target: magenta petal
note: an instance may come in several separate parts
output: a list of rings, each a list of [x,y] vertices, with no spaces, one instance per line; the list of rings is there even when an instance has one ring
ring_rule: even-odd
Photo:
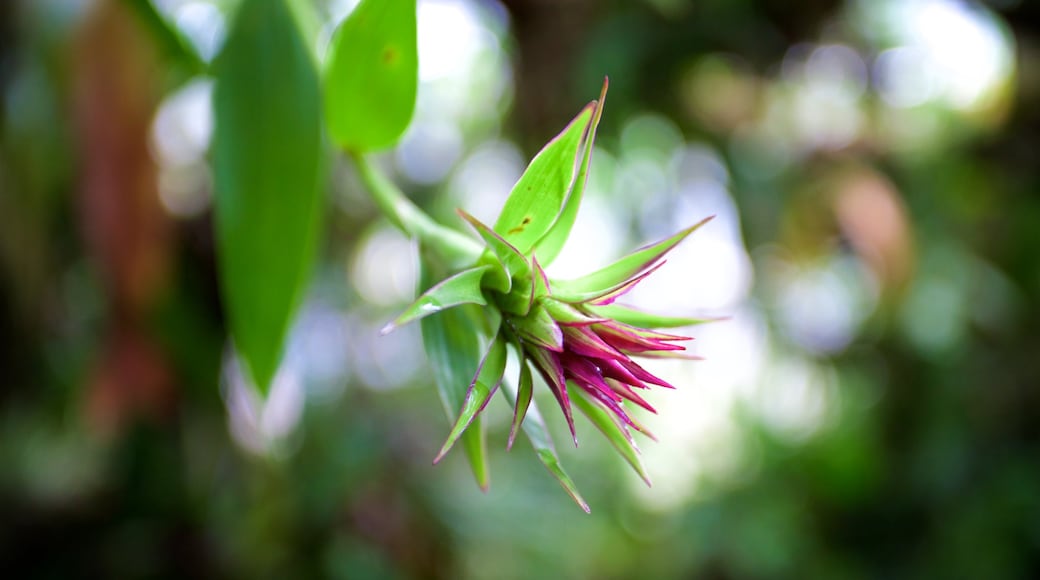
[[[619,361],[629,372],[641,381],[671,389],[674,389],[675,387],[642,368],[641,366],[629,359],[623,361]]]
[[[566,387],[562,364],[557,353],[528,344],[526,351],[554,395],[564,414],[576,446],[578,445],[571,406]]]
[[[593,330],[607,343],[620,350],[635,353],[640,353],[648,351],[666,351],[685,350],[685,347],[665,341],[688,340],[687,337],[647,331],[633,327],[626,328],[615,322],[611,322],[604,324],[594,325]]]
[[[595,333],[587,327],[566,326],[562,328],[564,335],[564,345],[566,349],[579,355],[600,359],[627,360],[626,356],[607,343]]]
[[[637,388],[645,389],[650,388],[643,382],[634,376],[630,371],[617,361],[611,360],[604,360],[599,363],[603,377],[616,380]]]
[[[617,380],[607,380],[606,383],[615,393],[624,398],[629,400],[652,413],[657,413],[655,409],[641,397],[632,390],[629,385]]]
[[[566,355],[561,357],[564,367],[565,376],[572,379],[581,384],[587,389],[592,388],[598,389],[618,401],[622,400],[621,396],[617,394],[605,380],[596,365],[584,358]]]

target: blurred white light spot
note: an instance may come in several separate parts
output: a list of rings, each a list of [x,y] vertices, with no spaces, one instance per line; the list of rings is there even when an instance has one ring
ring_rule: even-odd
[[[494,222],[514,184],[519,178],[524,168],[524,161],[518,149],[511,142],[494,140],[486,142],[475,149],[464,161],[451,182],[450,190],[455,196],[456,203],[474,216],[490,225]]]
[[[1012,71],[1014,60],[1009,40],[991,13],[980,5],[954,0],[886,0],[870,7],[882,6],[886,25],[895,33],[896,41],[907,51],[887,53],[878,59],[877,72],[883,96],[895,106],[909,106],[940,98],[956,108],[971,110],[1002,84]]]
[[[208,165],[200,161],[195,163],[160,167],[158,178],[158,188],[160,201],[166,210],[172,215],[185,218],[190,218],[200,215],[209,207],[211,200],[212,177]]]
[[[423,0],[418,7],[418,42],[420,77],[421,81],[430,81],[451,76],[462,70],[470,69],[473,61],[479,54],[482,47],[482,36],[485,32],[470,3],[457,0]]]
[[[292,432],[302,417],[304,398],[304,392],[298,373],[289,365],[283,364],[274,377],[266,400],[261,397],[255,386],[247,380],[241,369],[241,362],[237,355],[230,355],[225,358],[224,370],[225,400],[228,410],[229,428],[234,439],[244,448],[254,453],[261,454],[282,451],[281,445]]]
[[[372,304],[385,306],[405,304],[413,299],[416,282],[416,275],[412,243],[400,233],[390,228],[379,228],[361,244],[353,263],[351,280],[363,299]]]
[[[371,323],[352,317],[350,326],[355,329],[356,340],[350,345],[350,371],[368,388],[379,390],[391,390],[408,385],[415,377],[425,360],[418,324],[413,324],[398,328],[386,335],[380,335],[379,330],[388,321],[384,320]]]
[[[313,394],[319,400],[329,400],[340,394],[346,385],[348,370],[348,351],[350,328],[348,319],[344,313],[330,305],[319,301],[309,301],[304,305],[290,334],[285,357],[289,365],[300,370],[308,395]]]
[[[457,127],[449,123],[432,121],[420,121],[412,124],[396,152],[396,160],[403,173],[413,182],[421,184],[433,184],[442,180],[451,170],[461,155],[463,144],[462,136]]]
[[[794,442],[804,441],[824,425],[834,405],[828,400],[834,396],[833,390],[835,379],[832,373],[805,360],[792,356],[787,356],[770,363],[769,381],[763,381],[759,386],[759,391],[753,400],[759,416],[772,430]]]
[[[925,103],[936,97],[938,81],[925,51],[916,47],[898,47],[881,52],[875,64],[875,73],[877,78],[878,90],[882,98],[891,106],[905,108],[914,107]]]
[[[206,156],[212,132],[213,121],[211,101],[213,82],[208,79],[196,79],[168,97],[161,103],[153,122],[151,133],[151,146],[159,166],[158,184],[161,204],[173,215],[181,217],[192,217],[200,214],[208,208],[211,200],[211,186],[212,178]]]
[[[588,197],[583,200],[578,217],[567,241],[557,258],[547,269],[547,273],[553,278],[566,279],[576,278],[608,264],[624,249],[620,246],[625,239],[625,235],[618,235],[624,229],[617,219],[617,215],[602,197]]]
[[[225,33],[225,23],[224,16],[216,6],[208,2],[187,2],[180,5],[175,12],[176,23],[192,43],[201,58],[207,62],[211,61],[216,55],[223,42]]]
[[[805,64],[805,73],[807,82],[820,86],[822,90],[833,92],[838,98],[849,99],[855,99],[863,94],[867,85],[867,67],[859,53],[848,46],[838,44],[821,46],[813,50]]]
[[[797,344],[810,352],[824,354],[841,351],[855,338],[861,323],[873,310],[876,290],[869,272],[852,258],[838,258],[816,267],[793,269],[781,283],[778,299],[779,319],[787,335]]]
[[[161,104],[153,122],[152,133],[152,143],[161,163],[166,164],[191,164],[203,158],[209,145],[213,124],[213,118],[211,102],[213,84],[210,79],[196,79],[165,99]]]

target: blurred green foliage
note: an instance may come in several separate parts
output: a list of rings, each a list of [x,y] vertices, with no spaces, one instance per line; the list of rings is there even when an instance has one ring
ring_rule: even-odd
[[[414,333],[380,339],[376,332],[408,299],[395,296],[396,268],[410,248],[386,231],[345,164],[331,167],[326,185],[335,209],[300,324],[317,337],[293,331],[288,358],[306,395],[275,385],[276,407],[262,408],[223,374],[226,322],[217,287],[211,217],[208,141],[188,125],[162,133],[167,112],[200,85],[195,57],[210,63],[223,36],[198,22],[225,23],[238,2],[140,2],[23,0],[0,3],[0,429],[0,568],[17,577],[672,578],[1030,578],[1040,575],[1040,209],[1038,7],[1030,2],[820,2],[647,0],[643,2],[420,2],[419,20],[459,13],[479,15],[478,55],[463,60],[475,73],[464,81],[433,69],[422,74],[415,126],[388,163],[420,204],[452,223],[454,206],[504,194],[490,169],[533,153],[609,75],[611,92],[586,198],[615,228],[593,235],[592,246],[653,239],[714,198],[683,183],[719,183],[737,226],[736,255],[711,245],[725,265],[745,260],[755,278],[746,299],[718,307],[736,316],[697,337],[709,360],[694,365],[679,390],[701,396],[696,407],[674,408],[680,393],[651,400],[663,413],[645,421],[662,439],[642,445],[654,488],[646,491],[585,421],[577,425],[582,448],[558,450],[593,513],[582,514],[521,442],[505,455],[510,410],[493,403],[487,429],[494,476],[488,494],[477,491],[461,453],[428,465],[448,430]],[[307,40],[320,54],[344,3],[293,2],[327,26]],[[729,431],[669,434],[667,416],[725,421]],[[422,136],[437,154],[459,149],[438,174],[409,157]],[[963,84],[948,70],[981,70],[970,54],[988,54],[996,76]],[[108,68],[141,72],[99,89],[90,76]],[[941,39],[936,30],[960,31],[934,55],[911,38]],[[693,269],[676,275],[690,293],[711,281]],[[728,332],[739,340],[731,358],[711,357]],[[584,236],[594,212],[579,215],[573,237]],[[146,195],[111,198],[129,181]],[[559,441],[563,418],[545,413]],[[465,197],[474,174],[483,197]],[[433,52],[420,35],[420,64]],[[392,271],[382,287],[367,278]]]

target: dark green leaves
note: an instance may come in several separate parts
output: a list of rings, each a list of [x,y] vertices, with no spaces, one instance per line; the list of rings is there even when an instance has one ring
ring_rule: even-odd
[[[424,347],[443,406],[448,417],[453,421],[464,404],[469,385],[476,374],[482,358],[481,331],[487,323],[480,309],[474,305],[462,305],[422,319],[421,326]],[[478,484],[485,490],[489,484],[489,473],[483,420],[478,413],[461,435],[461,440]],[[422,256],[421,282],[424,287],[438,280],[446,273],[446,269],[433,259],[427,249]]]
[[[333,140],[341,147],[358,152],[380,149],[393,145],[408,126],[414,110],[418,81],[418,63],[416,33],[416,0],[363,0],[335,32],[329,51],[325,82],[325,104],[326,122]]]
[[[447,439],[433,462],[438,463],[452,447],[459,437],[470,425],[478,413],[483,410],[490,398],[497,389],[504,373],[506,361],[506,349],[504,340],[500,337],[494,337],[471,382],[465,396],[457,418]]]
[[[214,159],[215,171],[215,222],[223,297],[234,344],[259,390],[266,392],[279,363],[286,333],[296,307],[300,303],[313,262],[323,206],[319,188],[321,148],[319,83],[315,67],[292,16],[282,0],[244,0],[216,66]]]
[[[583,109],[564,130],[545,146],[531,162],[513,189],[493,229],[525,255],[554,223],[574,180],[576,160],[579,147],[593,114],[594,104],[590,104]]]

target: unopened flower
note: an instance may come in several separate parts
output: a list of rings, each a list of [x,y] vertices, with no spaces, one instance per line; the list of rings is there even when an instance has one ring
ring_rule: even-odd
[[[465,389],[455,423],[435,462],[439,461],[472,426],[492,396],[504,385],[515,412],[507,444],[511,448],[520,429],[524,428],[546,466],[583,508],[589,510],[560,466],[540,417],[534,412],[532,369],[537,372],[554,395],[577,445],[572,407],[578,407],[648,483],[631,430],[653,437],[627,410],[628,403],[656,412],[641,394],[653,387],[674,387],[645,369],[632,358],[684,356],[686,337],[659,330],[700,323],[695,319],[655,315],[615,304],[616,300],[662,265],[666,254],[711,217],[664,240],[645,247],[591,274],[572,280],[550,280],[542,267],[557,256],[572,227],[582,195],[607,84],[599,100],[591,103],[536,156],[514,188],[494,227],[489,227],[460,209],[459,213],[473,228],[487,247],[474,264],[430,287],[386,329],[423,318],[426,348],[434,364],[469,366],[467,370],[445,375],[456,377],[465,372],[472,377]],[[478,332],[483,354],[474,362],[457,355],[459,348],[444,344],[450,333]],[[439,313],[455,307],[471,309],[470,328],[457,328],[461,319],[446,322]],[[508,349],[520,360],[521,373],[514,386],[503,379]],[[471,461],[481,462],[482,439],[468,446]],[[475,466],[481,486],[486,486],[487,475]]]

